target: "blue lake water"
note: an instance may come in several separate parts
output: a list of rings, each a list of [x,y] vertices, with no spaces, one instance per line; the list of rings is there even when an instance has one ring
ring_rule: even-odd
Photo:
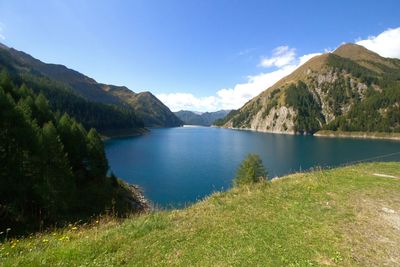
[[[238,166],[248,153],[255,153],[260,155],[269,173],[269,177],[279,176],[301,170],[306,170],[315,166],[335,166],[356,161],[369,159],[393,153],[400,152],[400,142],[392,141],[334,138],[326,138],[310,136],[296,136],[203,127],[181,127],[175,128],[152,129],[150,133],[142,136],[113,139],[106,141],[106,153],[112,171],[119,177],[130,183],[136,184],[142,187],[147,198],[160,207],[179,207],[191,203],[208,195],[214,191],[225,190],[229,188]],[[391,156],[373,159],[377,161],[400,161],[400,154]]]

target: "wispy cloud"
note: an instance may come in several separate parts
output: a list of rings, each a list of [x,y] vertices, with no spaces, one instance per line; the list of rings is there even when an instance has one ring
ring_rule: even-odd
[[[360,39],[356,40],[356,43],[365,47],[368,49],[373,51],[381,55],[381,56],[395,58],[400,58],[400,27],[393,29],[388,29],[376,36],[370,36],[366,39]]]
[[[249,48],[242,50],[237,53],[238,56],[243,56],[247,55],[251,53],[255,50],[257,49],[255,48]]]
[[[224,88],[217,91],[215,95],[206,97],[197,97],[192,94],[184,93],[158,94],[157,97],[169,107],[173,111],[177,111],[183,109],[201,111],[213,111],[221,109],[237,109],[244,105],[249,100],[256,96],[282,78],[288,75],[293,71],[312,57],[321,54],[319,53],[314,53],[296,57],[295,49],[287,46],[281,46],[276,48],[272,51],[273,55],[270,59],[274,58],[274,62],[270,65],[278,67],[275,70],[267,72],[263,72],[256,75],[251,75],[247,77],[245,82],[237,84],[231,88]]]
[[[274,66],[277,67],[281,67],[285,66],[289,64],[295,60],[296,53],[296,49],[294,48],[289,48],[289,46],[279,46],[273,50],[273,54],[272,57],[264,57],[261,61],[259,65],[263,67],[270,67]]]

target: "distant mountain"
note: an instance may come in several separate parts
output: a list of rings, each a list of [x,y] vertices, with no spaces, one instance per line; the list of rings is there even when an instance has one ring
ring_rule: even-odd
[[[75,118],[80,122],[88,129],[93,127],[104,134],[116,131],[127,133],[131,133],[143,130],[144,125],[142,120],[137,117],[134,110],[127,105],[112,105],[89,101],[85,98],[77,93],[67,84],[50,78],[42,74],[25,62],[32,61],[31,57],[25,56],[22,52],[20,54],[9,48],[0,44],[0,70],[2,74],[8,73],[14,85],[20,87],[25,84],[37,94],[43,93],[49,101],[53,111],[61,112],[61,114],[66,113]],[[4,78],[8,75],[2,75]]]
[[[103,85],[103,90],[123,101],[128,104],[135,109],[136,114],[141,118],[146,126],[156,127],[177,126],[181,126],[183,123],[175,114],[170,111],[168,107],[163,104],[159,99],[155,97],[152,93],[148,92],[135,93],[125,87],[113,86],[107,85]]]
[[[80,96],[91,102],[106,104],[110,104],[117,107],[137,113],[140,120],[144,121],[145,126],[151,127],[155,126],[162,127],[178,126],[182,123],[169,109],[152,94],[142,98],[142,93],[137,94],[124,87],[104,84],[96,82],[95,80],[65,66],[56,64],[47,64],[23,52],[8,47],[4,45],[0,45],[0,66],[8,67],[12,67],[15,73],[20,76],[27,75],[50,79],[50,82],[55,82],[76,95]],[[123,97],[115,91],[123,90]],[[48,98],[52,101],[51,97]],[[150,105],[157,104],[154,106]],[[113,88],[113,90],[108,89]]]
[[[353,44],[346,44],[341,46],[333,52],[314,57],[287,76],[248,102],[240,109],[232,112],[223,120],[219,121],[218,125],[226,127],[249,129],[260,131],[292,133],[313,133],[321,129],[337,131],[392,132],[400,132],[400,59],[384,58],[373,52],[361,46]]]
[[[174,112],[176,116],[180,118],[184,123],[184,124],[191,125],[211,126],[215,121],[223,118],[231,111],[229,110],[222,110],[214,112],[205,112],[203,113],[199,112],[180,110],[182,111]]]

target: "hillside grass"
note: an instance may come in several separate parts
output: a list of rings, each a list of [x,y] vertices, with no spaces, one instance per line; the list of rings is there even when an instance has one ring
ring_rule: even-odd
[[[316,170],[312,172],[293,174],[271,182],[236,188],[229,191],[215,194],[200,202],[182,210],[160,211],[123,220],[110,219],[101,219],[89,225],[72,226],[20,239],[11,239],[0,244],[0,266],[112,266],[116,265],[141,266],[164,266],[169,265],[196,266],[395,266],[400,264],[400,179],[378,176],[376,174],[400,177],[400,163],[370,163],[329,170]]]

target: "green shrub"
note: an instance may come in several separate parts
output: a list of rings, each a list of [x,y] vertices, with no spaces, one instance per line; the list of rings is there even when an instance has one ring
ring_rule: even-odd
[[[259,182],[267,179],[267,172],[263,164],[261,159],[258,155],[254,154],[249,154],[242,162],[237,171],[236,176],[233,182],[235,187],[236,186],[240,186],[245,184],[249,184]]]

